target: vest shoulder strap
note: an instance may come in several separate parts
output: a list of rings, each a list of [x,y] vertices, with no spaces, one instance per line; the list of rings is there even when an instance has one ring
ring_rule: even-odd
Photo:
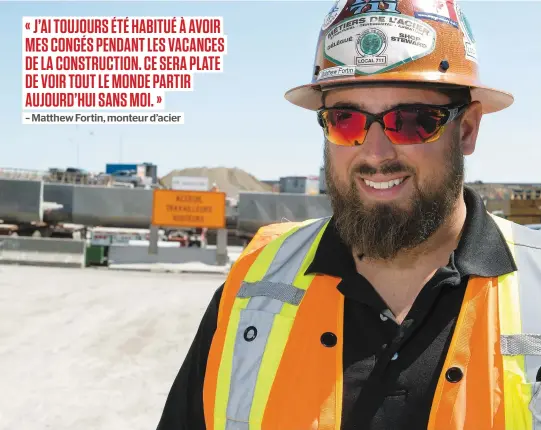
[[[526,226],[518,224],[503,218],[490,214],[498,226],[507,243],[512,246],[528,247],[534,249],[541,250],[541,233]]]
[[[298,222],[284,222],[282,223],[276,223],[261,227],[254,236],[245,248],[239,258],[239,260],[245,256],[260,249],[276,238],[288,232],[292,229],[299,226],[304,223]]]

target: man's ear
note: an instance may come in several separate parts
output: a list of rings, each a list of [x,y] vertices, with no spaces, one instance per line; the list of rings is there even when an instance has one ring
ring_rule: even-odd
[[[460,126],[460,142],[463,154],[466,155],[470,155],[474,152],[478,135],[480,124],[482,117],[482,104],[474,100],[469,106],[461,117]]]

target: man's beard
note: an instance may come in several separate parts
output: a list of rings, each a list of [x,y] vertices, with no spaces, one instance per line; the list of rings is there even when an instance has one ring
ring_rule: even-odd
[[[403,209],[392,203],[375,203],[368,207],[362,201],[353,176],[359,174],[374,174],[378,171],[383,174],[402,173],[411,174],[412,170],[400,163],[392,163],[377,170],[367,165],[360,165],[351,176],[348,189],[344,190],[344,186],[338,186],[332,168],[328,152],[329,143],[325,143],[325,174],[328,193],[334,214],[336,228],[343,242],[359,254],[369,258],[388,260],[394,258],[399,251],[413,249],[427,240],[447,219],[453,210],[462,190],[464,174],[464,157],[461,151],[457,133],[452,139],[448,163],[441,168],[441,172],[446,172],[443,181],[437,177],[425,182],[429,185],[421,189],[415,184],[413,176],[408,179],[415,186],[410,209]]]

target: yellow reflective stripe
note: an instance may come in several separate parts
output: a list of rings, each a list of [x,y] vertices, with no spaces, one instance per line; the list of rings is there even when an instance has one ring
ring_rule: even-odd
[[[504,376],[504,394],[505,416],[506,428],[515,429],[532,430],[532,417],[528,407],[531,396],[531,389],[525,382],[525,360],[523,355],[512,356],[502,355]],[[521,333],[520,308],[517,304],[518,298],[518,282],[516,273],[502,276],[499,281],[499,293],[500,325],[502,334],[516,334]]]
[[[312,262],[323,234],[328,225],[329,221],[327,221],[322,227],[318,233],[303,261],[293,283],[294,286],[298,288],[306,291],[314,278],[314,274],[305,275],[306,270]],[[280,314],[292,318],[296,316],[297,307],[288,303],[284,303]]]
[[[503,368],[505,420],[506,428],[511,429],[532,430],[532,415],[528,408],[531,397],[531,389],[525,382],[525,360],[523,355],[511,356],[503,355]],[[500,332],[503,335],[522,334],[521,311],[519,292],[519,274],[515,272],[498,277],[498,281]],[[513,258],[515,258],[514,242],[511,223],[501,218],[493,216],[506,240]]]
[[[286,239],[302,227],[315,221],[316,220],[307,220],[299,224],[284,234],[269,242],[262,250],[248,271],[244,280],[249,283],[260,281],[263,277],[268,269],[276,254]]]
[[[229,320],[223,349],[221,362],[217,377],[215,406],[214,409],[214,430],[226,430],[227,412],[226,414],[229,398],[229,390],[232,371],[233,359],[233,354],[237,332],[240,320],[240,311],[246,307],[249,302],[250,298],[236,298],[233,305]]]
[[[250,425],[249,430],[259,430],[262,423],[269,395],[286,345],[289,338],[289,335],[295,319],[290,317],[284,317],[281,313],[276,315],[273,325],[262,359],[255,388],[252,406],[250,413]]]
[[[247,273],[244,280],[249,283],[256,282],[262,279],[279,249],[286,238],[287,237],[298,229],[298,226],[290,231],[283,235],[282,235],[268,243],[262,250],[253,263]]]
[[[500,326],[502,335],[521,333],[520,303],[517,272],[499,276],[500,284],[499,292]],[[511,224],[500,218],[494,217],[500,229],[506,240],[513,259],[515,258],[515,252]]]
[[[330,220],[321,227],[315,239],[311,245],[294,280],[293,285],[301,289],[306,290],[311,283],[314,277],[314,274],[308,275],[304,275],[307,269],[313,260],[322,236],[327,227]]]
[[[252,406],[250,413],[250,426],[249,430],[259,430],[263,419],[268,397],[292,328],[299,307],[288,303],[284,303],[280,312],[275,318],[272,331],[268,339],[258,375]],[[323,233],[328,224],[328,220],[319,230],[308,251],[295,278],[293,285],[302,289],[307,290],[314,277],[313,275],[304,275],[304,273],[313,259]],[[306,225],[309,223],[302,223]]]

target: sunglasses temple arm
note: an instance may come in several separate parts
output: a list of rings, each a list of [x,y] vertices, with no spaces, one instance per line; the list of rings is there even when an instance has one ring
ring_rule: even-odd
[[[446,124],[450,123],[451,122],[457,118],[466,108],[466,106],[462,107],[450,109],[450,112],[448,120],[447,119]]]

